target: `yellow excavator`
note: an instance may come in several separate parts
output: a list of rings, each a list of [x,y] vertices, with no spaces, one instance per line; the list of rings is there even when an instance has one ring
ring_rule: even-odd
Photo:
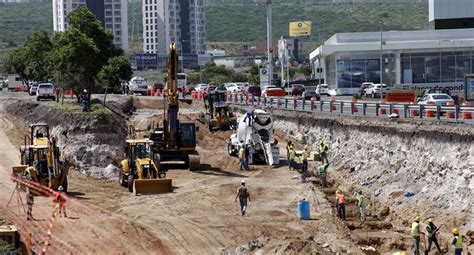
[[[155,162],[158,160],[152,149],[153,141],[146,139],[126,139],[126,159],[121,161],[121,167],[122,169],[119,176],[119,181],[122,186],[128,187],[128,190],[136,195],[139,194],[148,194],[172,192],[172,180],[166,178],[166,172],[161,170]]]
[[[164,170],[171,169],[188,168],[195,171],[200,165],[200,157],[196,150],[196,133],[197,129],[195,123],[191,121],[181,121],[178,119],[179,107],[179,93],[177,88],[178,74],[178,57],[175,43],[170,45],[170,51],[168,59],[168,67],[166,91],[164,101],[164,117],[162,126],[158,125],[151,128],[150,134],[148,138],[154,142],[152,147],[153,151],[159,158],[159,168]]]
[[[35,182],[52,189],[57,190],[61,185],[66,193],[68,186],[68,182],[67,177],[68,173],[67,169],[61,169],[60,159],[59,161],[60,154],[59,149],[54,138],[50,137],[49,127],[47,124],[41,123],[29,125],[30,134],[25,136],[24,144],[20,149],[21,159],[20,166],[13,167],[12,171],[14,176],[26,179]]]

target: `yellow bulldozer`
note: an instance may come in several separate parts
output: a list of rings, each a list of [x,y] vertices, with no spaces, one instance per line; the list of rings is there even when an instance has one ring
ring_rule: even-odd
[[[211,132],[215,129],[235,129],[237,126],[237,119],[227,104],[225,99],[226,95],[223,91],[214,90],[214,91],[209,92],[208,96],[204,100],[206,112],[204,113],[200,113],[199,120],[206,125]]]
[[[121,171],[119,177],[119,181],[122,186],[128,187],[129,191],[135,194],[148,194],[172,192],[172,180],[166,178],[166,171],[161,171],[155,161],[159,163],[159,158],[154,154],[152,149],[153,141],[146,139],[126,139],[126,159],[121,161]]]
[[[55,139],[50,136],[49,127],[47,124],[41,123],[29,125],[29,135],[26,135],[24,141],[24,145],[20,147],[21,160],[20,165],[13,167],[12,171],[14,176],[32,181],[56,191],[61,185],[66,193],[68,186],[68,182],[67,177],[68,173],[67,169],[61,169],[60,156],[59,148],[57,147]]]

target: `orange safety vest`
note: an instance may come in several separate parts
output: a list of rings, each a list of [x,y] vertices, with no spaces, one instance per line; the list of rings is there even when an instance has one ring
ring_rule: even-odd
[[[344,204],[345,202],[345,198],[343,194],[337,194],[337,198],[338,204]]]

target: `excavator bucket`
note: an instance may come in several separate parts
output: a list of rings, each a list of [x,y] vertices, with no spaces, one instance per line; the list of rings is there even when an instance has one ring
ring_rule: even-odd
[[[172,179],[138,179],[134,180],[133,188],[133,192],[135,195],[140,194],[146,194],[167,193],[172,192]]]

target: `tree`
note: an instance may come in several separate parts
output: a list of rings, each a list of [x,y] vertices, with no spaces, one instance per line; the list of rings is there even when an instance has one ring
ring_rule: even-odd
[[[27,37],[24,48],[26,56],[24,60],[25,68],[25,72],[28,76],[28,80],[41,81],[47,81],[50,77],[48,73],[47,66],[47,55],[51,51],[52,47],[52,43],[46,31],[41,32],[34,33]]]
[[[18,74],[23,81],[24,82],[26,82],[29,78],[25,71],[26,69],[26,48],[22,47],[15,50],[8,55],[5,62],[5,70],[9,73],[13,73]]]
[[[109,59],[106,65],[104,65],[98,75],[98,78],[102,86],[106,89],[103,102],[105,104],[106,101],[107,89],[116,89],[121,87],[122,82],[126,80],[130,80],[133,74],[129,60],[123,56],[118,57],[113,57]]]
[[[200,82],[200,74],[198,73],[193,73],[189,74],[187,78],[188,82],[188,83],[193,84],[199,84]]]

